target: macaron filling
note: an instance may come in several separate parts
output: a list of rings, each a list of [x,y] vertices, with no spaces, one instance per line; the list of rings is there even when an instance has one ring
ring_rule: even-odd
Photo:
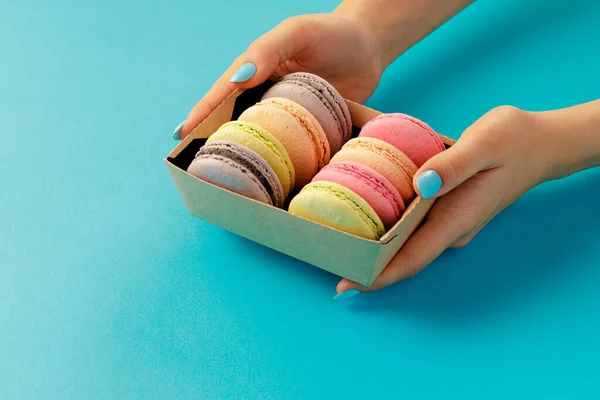
[[[272,202],[277,208],[283,206],[282,189],[274,187],[275,183],[268,178],[275,176],[273,179],[278,179],[273,171],[269,171],[268,163],[267,165],[259,155],[246,148],[243,149],[246,153],[234,148],[235,144],[229,143],[226,141],[214,141],[203,146],[196,155],[196,157],[213,155],[223,157],[233,161],[242,167],[242,173],[249,173],[256,178],[265,190]],[[254,153],[255,157],[250,157],[250,153]]]
[[[340,199],[351,207],[369,227],[374,234],[375,232],[378,238],[382,236],[385,232],[382,225],[369,216],[358,203],[341,191],[333,189],[330,184],[319,182],[313,182],[305,187],[303,190],[306,194],[312,191],[320,191],[325,192]]]
[[[333,114],[338,123],[340,130],[345,141],[349,140],[351,135],[352,125],[350,120],[349,111],[347,111],[345,104],[339,104],[338,97],[342,101],[344,100],[338,92],[333,92],[329,83],[312,74],[302,73],[295,73],[283,78],[284,81],[305,83],[317,90],[320,94],[319,98],[331,109],[335,107]]]
[[[293,84],[304,88],[309,91],[316,96],[329,111],[331,115],[335,121],[339,131],[344,139],[347,137],[346,130],[347,130],[340,119],[340,115],[336,111],[331,103],[322,92],[322,91],[315,87],[303,81],[297,80],[292,78],[288,79],[284,78],[282,82]]]
[[[344,162],[339,162],[328,165],[328,167],[338,172],[361,180],[371,187],[374,191],[382,195],[392,206],[396,219],[399,219],[405,207],[404,203],[399,195],[395,195],[387,189],[387,185],[379,179],[371,174],[367,174],[364,170],[358,168],[350,163]],[[391,183],[387,184],[391,186]]]
[[[316,128],[311,121],[298,113],[294,108],[294,107],[279,101],[274,98],[254,105],[258,107],[271,105],[285,111],[293,117],[303,128],[310,136],[316,154],[318,154],[319,162],[319,169],[323,168],[329,161],[329,152],[327,147],[327,143],[323,142],[318,136],[316,132]]]
[[[249,134],[254,137],[262,143],[273,152],[283,165],[285,165],[288,167],[288,171],[287,171],[289,182],[293,183],[294,180],[291,171],[293,167],[283,155],[279,149],[272,143],[270,139],[265,136],[262,132],[260,128],[252,124],[235,121],[231,121],[223,125],[219,130],[224,129],[228,127],[232,127],[243,131]]]
[[[370,138],[371,140],[367,141],[361,140],[358,137],[354,142],[350,141],[345,145],[349,148],[365,148],[378,154],[379,154],[391,162],[401,167],[400,169],[402,174],[408,181],[412,181],[412,177],[409,172],[411,168],[404,161],[388,150],[381,146],[380,146],[373,142],[380,140],[378,139]]]
[[[269,199],[269,205],[273,205],[272,198],[265,187],[260,181],[256,175],[246,173],[248,172],[244,166],[229,158],[224,156],[213,154],[201,154],[194,160],[215,160],[221,162],[230,167],[239,171],[247,176],[247,178],[253,181],[259,189],[259,190],[263,192],[265,199]],[[233,191],[236,191],[236,187],[230,186],[224,182],[214,182],[214,184],[218,184],[219,186],[223,186]]]
[[[382,140],[396,147],[408,156],[414,163],[417,167],[421,167],[426,161],[445,150],[445,145],[437,133],[427,124],[409,115],[400,113],[393,113],[389,114],[382,114],[374,118],[365,124],[362,128],[359,137],[370,137]]]

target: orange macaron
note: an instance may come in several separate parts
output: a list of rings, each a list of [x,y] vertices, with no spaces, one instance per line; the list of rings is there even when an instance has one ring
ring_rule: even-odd
[[[400,194],[405,203],[407,204],[415,197],[415,193],[412,183],[413,177],[417,171],[417,167],[413,161],[404,153],[391,144],[379,139],[368,137],[358,137],[348,141],[336,155],[332,158],[331,162],[353,162],[364,165],[376,171],[385,177],[396,189]]]
[[[267,130],[282,143],[289,155],[296,173],[295,188],[300,189],[311,181],[314,176],[330,161],[330,148],[328,140],[322,127],[313,115],[303,107],[293,101],[283,98],[268,98],[247,109],[240,115],[239,120],[254,123]]]

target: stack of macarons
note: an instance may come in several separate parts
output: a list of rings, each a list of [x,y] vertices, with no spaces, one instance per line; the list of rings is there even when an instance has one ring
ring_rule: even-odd
[[[332,157],[331,162],[316,175],[290,202],[289,212],[361,237],[377,240],[399,220],[406,207],[416,197],[412,182],[417,169],[430,158],[445,149],[445,145],[431,127],[419,120],[408,115],[396,113],[397,114],[382,114],[365,124],[358,137],[350,140]]]
[[[296,73],[285,76],[265,93],[260,102],[246,109],[236,121],[227,122],[211,135],[187,169],[189,173],[212,184],[264,203],[278,207],[283,207],[287,198],[307,185],[351,136],[352,128],[350,113],[343,98],[332,85],[316,75],[305,73]]]
[[[221,128],[219,134],[229,139],[214,140],[202,147],[189,167],[188,172],[208,182],[261,202],[278,207],[282,207],[285,197],[290,189],[290,183],[293,178],[293,171],[289,157],[276,146],[269,147],[268,138],[263,141],[260,130],[253,126],[232,123]],[[250,143],[249,147],[242,145],[239,141]]]

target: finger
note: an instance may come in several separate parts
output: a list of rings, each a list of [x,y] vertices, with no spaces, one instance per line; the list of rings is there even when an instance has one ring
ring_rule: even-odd
[[[455,249],[464,247],[470,243],[475,237],[495,216],[489,216],[485,221],[481,223],[476,225],[472,230],[461,236],[457,238],[454,242],[449,245],[449,248],[453,248]]]
[[[471,242],[475,236],[477,236],[481,230],[487,226],[505,207],[497,207],[488,217],[482,220],[478,223],[467,233],[456,239],[449,247],[452,248],[460,248],[465,246]]]
[[[471,133],[460,138],[453,146],[431,158],[421,166],[415,175],[413,181],[413,185],[417,193],[424,198],[434,198],[444,195],[479,172],[494,168],[499,165],[499,157],[493,147],[485,137],[485,132],[477,135]]]
[[[228,81],[233,75],[244,63],[243,55],[238,58],[214,84],[204,96],[190,111],[187,117],[186,121],[180,129],[179,139],[184,138],[216,109],[229,95],[233,93],[236,88],[235,84]]]
[[[406,279],[415,275],[428,265],[453,243],[457,238],[463,235],[462,226],[449,216],[441,213],[432,213],[432,217],[427,219],[425,223],[414,233],[394,257],[375,281],[368,287],[356,283],[346,279],[340,281],[337,287],[337,292],[342,293],[356,290],[363,292],[377,290],[390,285],[400,280]]]
[[[273,75],[281,64],[291,59],[312,43],[313,30],[309,28],[310,18],[293,18],[283,22],[251,44],[245,53],[238,57],[228,69],[217,81],[209,91],[191,110],[186,121],[180,129],[180,138],[184,138],[198,125],[237,88],[249,89],[263,83]]]

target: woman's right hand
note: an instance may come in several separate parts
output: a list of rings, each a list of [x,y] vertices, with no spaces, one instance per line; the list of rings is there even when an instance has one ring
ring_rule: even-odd
[[[374,39],[355,17],[349,14],[337,10],[329,14],[305,15],[287,19],[251,44],[245,53],[239,56],[226,72],[220,77],[210,90],[191,110],[186,120],[175,129],[174,139],[183,139],[197,126],[229,95],[237,88],[247,89],[257,86],[272,77],[278,77],[295,72],[312,72],[329,81],[345,98],[361,103],[367,100],[376,89],[385,66]]]

